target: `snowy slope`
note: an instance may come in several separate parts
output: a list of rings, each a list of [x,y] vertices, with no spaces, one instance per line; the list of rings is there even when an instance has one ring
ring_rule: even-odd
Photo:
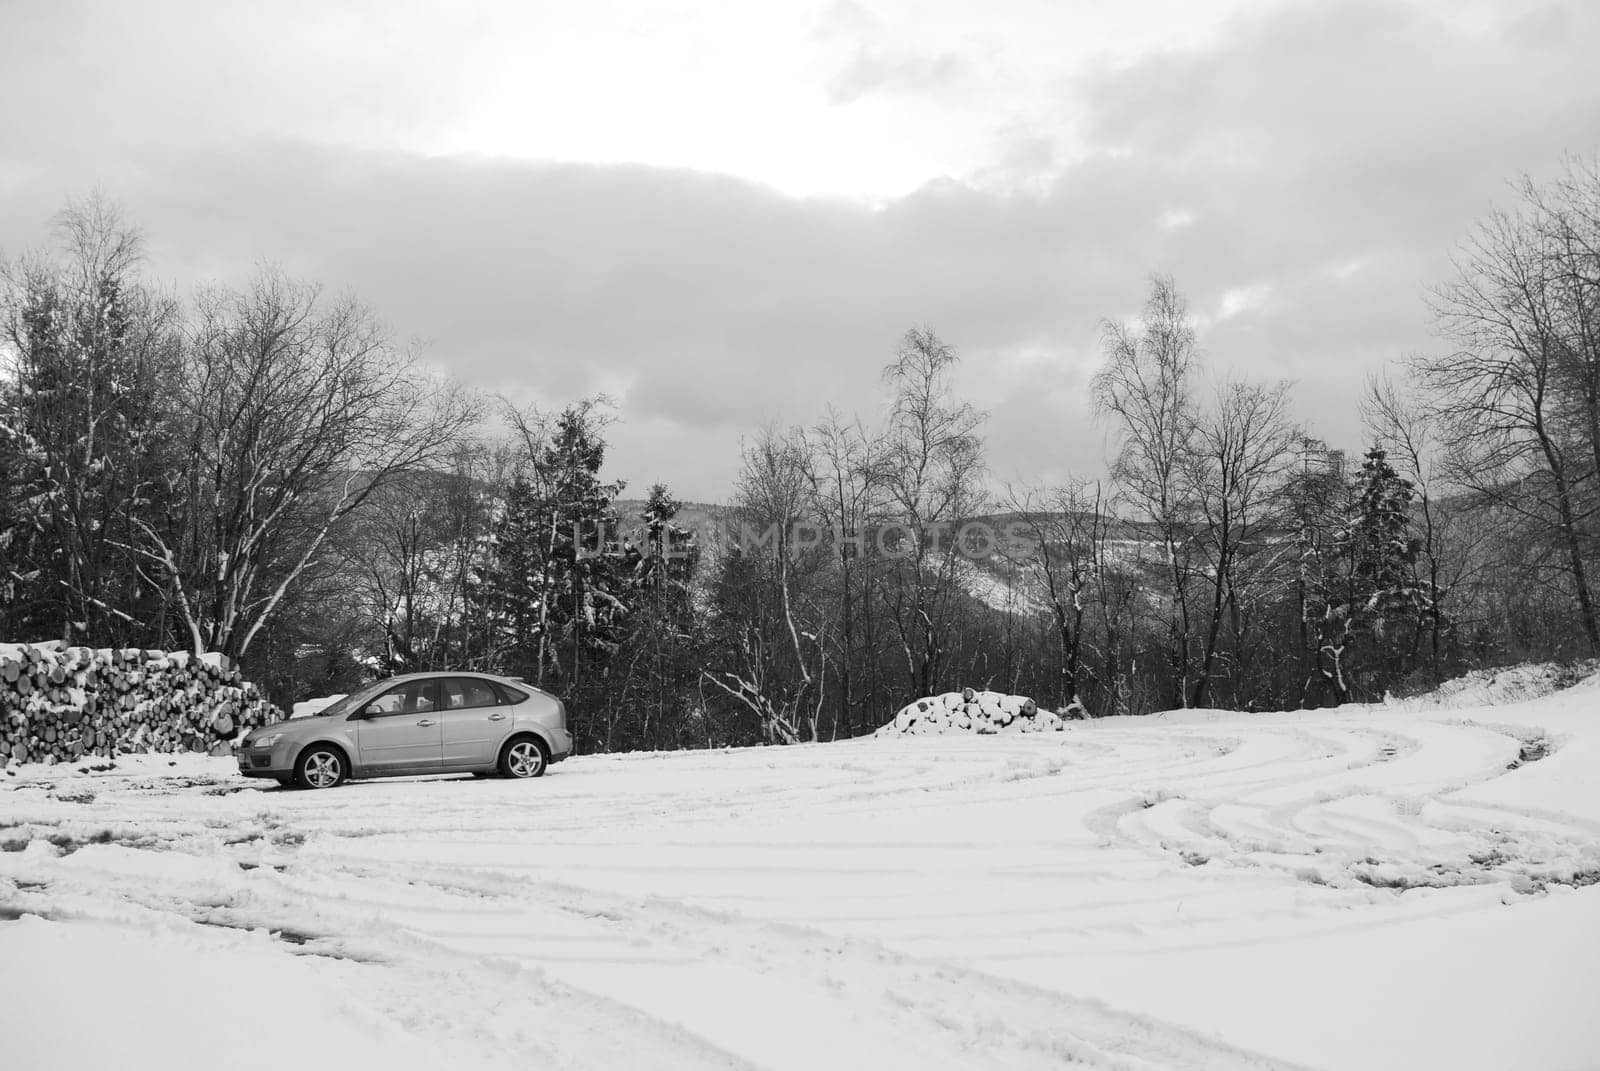
[[[1144,1067],[1594,1067],[1600,1060],[1600,1024],[1587,1008],[1600,984],[1600,684],[1542,698],[1487,707],[1395,706],[1256,716],[1204,711],[1073,724],[1061,733],[1014,737],[894,738],[789,748],[571,759],[538,783],[434,779],[359,784],[331,793],[293,793],[236,778],[223,759],[144,757],[95,774],[33,767],[0,782],[0,991],[8,1068],[265,1066],[283,1061],[284,1022],[331,1054],[368,1052],[374,1065],[813,1068]]]

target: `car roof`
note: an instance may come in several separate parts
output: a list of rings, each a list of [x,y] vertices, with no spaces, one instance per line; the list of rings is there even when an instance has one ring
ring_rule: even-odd
[[[391,683],[415,680],[455,677],[475,677],[510,683],[521,683],[515,678],[508,678],[500,675],[471,670],[445,670],[443,671],[421,671],[398,675],[376,681],[373,683]]]
[[[524,690],[530,690],[548,693],[538,686],[530,683],[523,677],[502,675],[472,670],[445,670],[443,671],[421,671],[379,679],[361,687],[368,688],[381,685],[390,686],[410,681],[436,679],[467,677],[483,679]]]

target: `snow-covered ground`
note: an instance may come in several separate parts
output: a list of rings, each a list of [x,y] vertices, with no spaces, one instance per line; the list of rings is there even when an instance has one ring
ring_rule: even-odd
[[[1594,684],[1496,707],[1405,705],[1275,716],[1197,712],[1083,723],[1041,736],[882,739],[791,748],[571,759],[534,783],[440,779],[366,783],[314,794],[239,779],[221,758],[148,756],[96,772],[32,766],[0,780],[0,1044],[6,1068],[429,1067],[1029,1068],[1075,1063],[1116,1067],[1562,1068],[1600,1065],[1600,689]]]

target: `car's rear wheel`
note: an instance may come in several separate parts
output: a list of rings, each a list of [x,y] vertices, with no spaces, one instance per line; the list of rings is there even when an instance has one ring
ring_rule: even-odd
[[[543,743],[534,738],[522,737],[511,740],[503,750],[499,766],[502,775],[509,778],[528,779],[543,776],[549,764],[548,753]]]
[[[303,786],[314,790],[333,788],[343,783],[348,775],[347,761],[342,752],[330,746],[319,745],[311,747],[300,757],[296,765],[296,780]]]

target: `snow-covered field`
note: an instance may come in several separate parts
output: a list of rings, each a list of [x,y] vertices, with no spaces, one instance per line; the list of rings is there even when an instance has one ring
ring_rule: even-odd
[[[356,784],[330,793],[295,792],[235,777],[228,759],[145,757],[96,772],[31,766],[0,780],[0,1057],[7,1069],[283,1067],[1020,1068],[1079,1064],[1120,1067],[1562,1068],[1600,1064],[1600,683],[1496,707],[1410,705],[1279,716],[1199,712],[1082,723],[1042,736],[880,739],[793,748],[572,759],[536,783],[440,779]]]

